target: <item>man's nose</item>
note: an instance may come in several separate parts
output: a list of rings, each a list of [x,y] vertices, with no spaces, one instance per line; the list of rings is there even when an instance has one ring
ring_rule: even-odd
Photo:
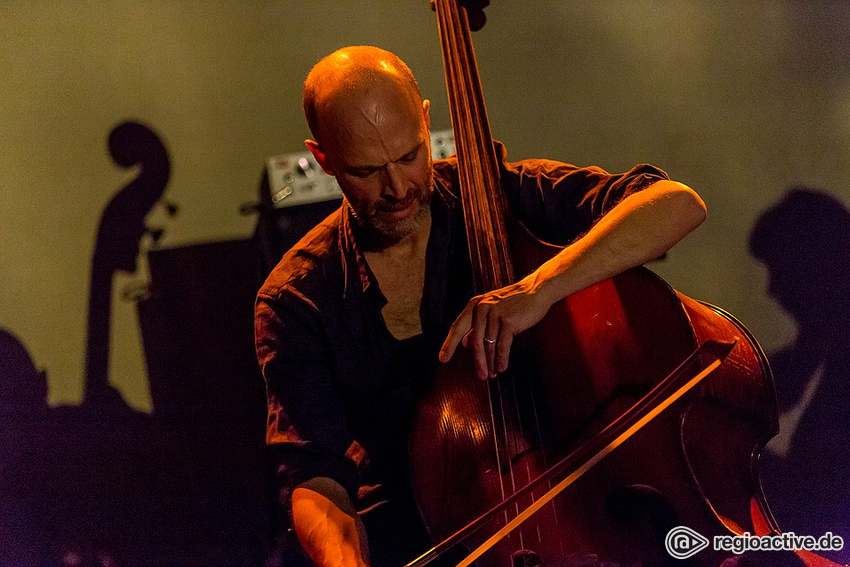
[[[383,181],[383,194],[396,200],[403,200],[406,196],[408,188],[403,173],[398,165],[391,163],[384,168]]]

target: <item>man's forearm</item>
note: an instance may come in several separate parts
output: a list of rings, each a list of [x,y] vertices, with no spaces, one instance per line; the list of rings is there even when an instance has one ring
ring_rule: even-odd
[[[544,264],[529,277],[537,279],[540,283],[538,290],[549,297],[551,303],[597,282],[659,257],[700,224],[705,219],[705,206],[695,192],[680,183],[665,180],[657,182],[644,190],[629,196],[607,214],[584,236]]]
[[[292,506],[293,522],[299,541],[310,559],[319,567],[366,567],[368,563],[368,546],[363,525],[352,505],[345,490],[337,482],[327,478],[317,478],[304,483],[294,490],[292,496]]]
[[[482,379],[494,376],[507,368],[513,337],[539,323],[555,302],[582,289],[660,256],[702,222],[705,217],[705,206],[697,194],[687,187],[676,182],[664,180],[626,198],[609,212],[581,238],[565,248],[530,274],[516,283],[472,298],[452,326],[440,352],[440,360],[445,363],[452,358],[460,342],[471,351],[477,377]]]

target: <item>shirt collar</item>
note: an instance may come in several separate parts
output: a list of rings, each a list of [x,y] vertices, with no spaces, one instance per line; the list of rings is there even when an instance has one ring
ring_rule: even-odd
[[[339,225],[339,244],[345,284],[343,294],[344,299],[352,298],[358,287],[364,294],[373,283],[374,277],[369,268],[365,258],[357,243],[354,233],[354,217],[349,203],[344,198],[342,208],[341,221]]]

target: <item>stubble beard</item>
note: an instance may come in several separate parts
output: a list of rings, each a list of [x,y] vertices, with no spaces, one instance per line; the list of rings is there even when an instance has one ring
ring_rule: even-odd
[[[427,184],[417,186],[409,191],[405,201],[393,204],[403,208],[418,203],[418,208],[414,215],[408,218],[400,220],[395,220],[387,217],[386,213],[382,208],[382,202],[371,203],[366,211],[353,211],[355,216],[363,227],[379,235],[383,238],[392,241],[399,241],[416,232],[430,212],[430,206],[433,190],[433,172],[430,172]]]

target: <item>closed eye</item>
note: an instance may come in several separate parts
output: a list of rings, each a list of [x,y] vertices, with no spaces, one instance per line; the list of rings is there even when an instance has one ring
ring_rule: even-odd
[[[378,168],[359,168],[355,169],[349,170],[349,174],[355,177],[360,178],[364,178],[368,177],[376,172]]]
[[[371,176],[384,166],[369,166],[367,167],[354,167],[347,170],[348,174],[354,177],[361,178],[365,178]],[[413,163],[417,158],[422,147],[422,143],[406,154],[395,160],[395,163],[408,164]]]
[[[416,148],[410,152],[406,154],[397,160],[402,163],[409,163],[413,162],[416,158],[419,152],[421,145]]]

